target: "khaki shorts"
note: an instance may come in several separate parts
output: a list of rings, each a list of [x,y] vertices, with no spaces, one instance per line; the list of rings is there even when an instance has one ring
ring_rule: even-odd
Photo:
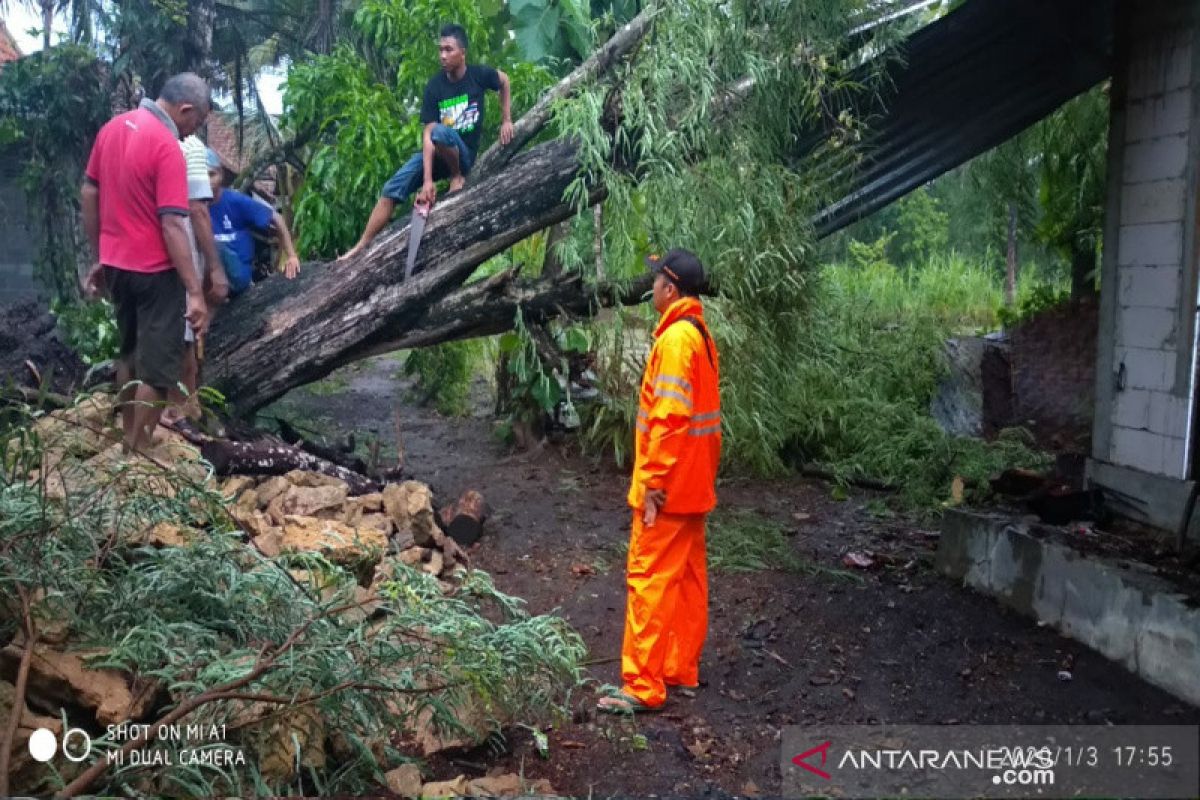
[[[161,391],[175,387],[180,379],[183,353],[186,301],[185,290],[176,270],[172,268],[153,273],[140,273],[107,266],[103,269],[105,285],[116,309],[116,320],[120,335],[120,358],[132,367],[136,379]]]

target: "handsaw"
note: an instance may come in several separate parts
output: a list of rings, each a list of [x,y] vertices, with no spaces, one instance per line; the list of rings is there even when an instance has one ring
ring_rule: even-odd
[[[404,275],[404,280],[408,280],[412,275],[421,240],[431,208],[431,204],[418,202],[413,205],[413,212],[410,222],[410,228],[407,259]]]

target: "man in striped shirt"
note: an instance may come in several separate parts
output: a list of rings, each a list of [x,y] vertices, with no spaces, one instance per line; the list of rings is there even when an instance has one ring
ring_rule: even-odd
[[[204,288],[205,298],[211,311],[226,301],[229,293],[229,285],[216,246],[211,225],[209,207],[213,196],[208,177],[206,160],[207,146],[193,133],[180,142],[186,165],[189,215],[189,223],[192,257]],[[170,407],[163,412],[163,424],[170,426],[185,416],[195,418],[199,417],[199,406],[196,395],[199,379],[198,343],[195,332],[190,324],[185,323],[185,344],[180,381],[186,391],[186,396],[175,386],[169,392]]]

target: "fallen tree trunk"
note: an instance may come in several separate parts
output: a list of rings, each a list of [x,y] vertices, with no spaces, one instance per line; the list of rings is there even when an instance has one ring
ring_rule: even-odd
[[[200,445],[201,455],[212,464],[217,475],[282,475],[295,470],[303,470],[315,472],[342,480],[350,487],[350,494],[355,496],[380,491],[381,485],[357,473],[291,446],[266,442],[237,442],[228,440],[212,439]]]
[[[581,274],[570,273],[547,279],[519,280],[516,268],[462,287],[430,307],[398,337],[385,339],[365,354],[369,355],[497,334],[511,329],[517,310],[521,311],[527,321],[544,322],[564,315],[591,316],[602,307],[637,304],[653,283],[649,276],[627,284],[604,284],[589,290]]]
[[[403,346],[406,335],[420,324],[436,326],[444,311],[455,309],[457,301],[428,313],[468,280],[478,265],[528,236],[569,218],[576,210],[562,200],[578,171],[577,144],[571,140],[554,140],[517,153],[547,125],[554,103],[608,72],[642,41],[650,29],[656,6],[652,3],[586,61],[554,87],[516,125],[516,138],[508,147],[494,147],[483,153],[466,188],[438,203],[428,219],[412,279],[402,279],[409,238],[408,222],[386,229],[367,251],[343,264],[306,263],[298,280],[288,282],[273,276],[218,315],[209,338],[208,380],[225,394],[233,411],[243,414],[254,411],[293,388],[317,380],[338,367],[372,354]],[[511,325],[512,317],[502,324],[493,316],[507,306],[494,301],[473,310],[478,330],[504,330]],[[596,188],[586,202],[590,205],[604,197],[604,188]],[[467,292],[462,302],[482,302],[475,292]],[[409,338],[429,340],[426,332]],[[577,306],[586,293],[569,301]]]
[[[569,217],[574,211],[561,200],[578,167],[574,142],[553,140],[515,158],[505,170],[439,203],[428,220],[412,279],[402,281],[409,230],[408,224],[385,231],[365,254],[345,264],[308,263],[294,282],[275,277],[263,282],[219,314],[212,328],[207,364],[209,381],[225,394],[235,412],[251,412],[296,387],[319,379],[336,368],[378,351],[399,339],[423,318],[427,309],[461,286],[483,261],[539,231]]]

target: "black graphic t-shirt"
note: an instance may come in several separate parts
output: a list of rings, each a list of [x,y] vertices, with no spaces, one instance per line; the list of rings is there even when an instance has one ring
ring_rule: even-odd
[[[440,72],[428,81],[425,89],[421,117],[422,124],[439,122],[455,129],[473,154],[477,152],[483,122],[485,90],[498,91],[500,87],[498,71],[493,68],[481,65],[468,65],[465,75],[457,82],[450,81],[444,72]]]

